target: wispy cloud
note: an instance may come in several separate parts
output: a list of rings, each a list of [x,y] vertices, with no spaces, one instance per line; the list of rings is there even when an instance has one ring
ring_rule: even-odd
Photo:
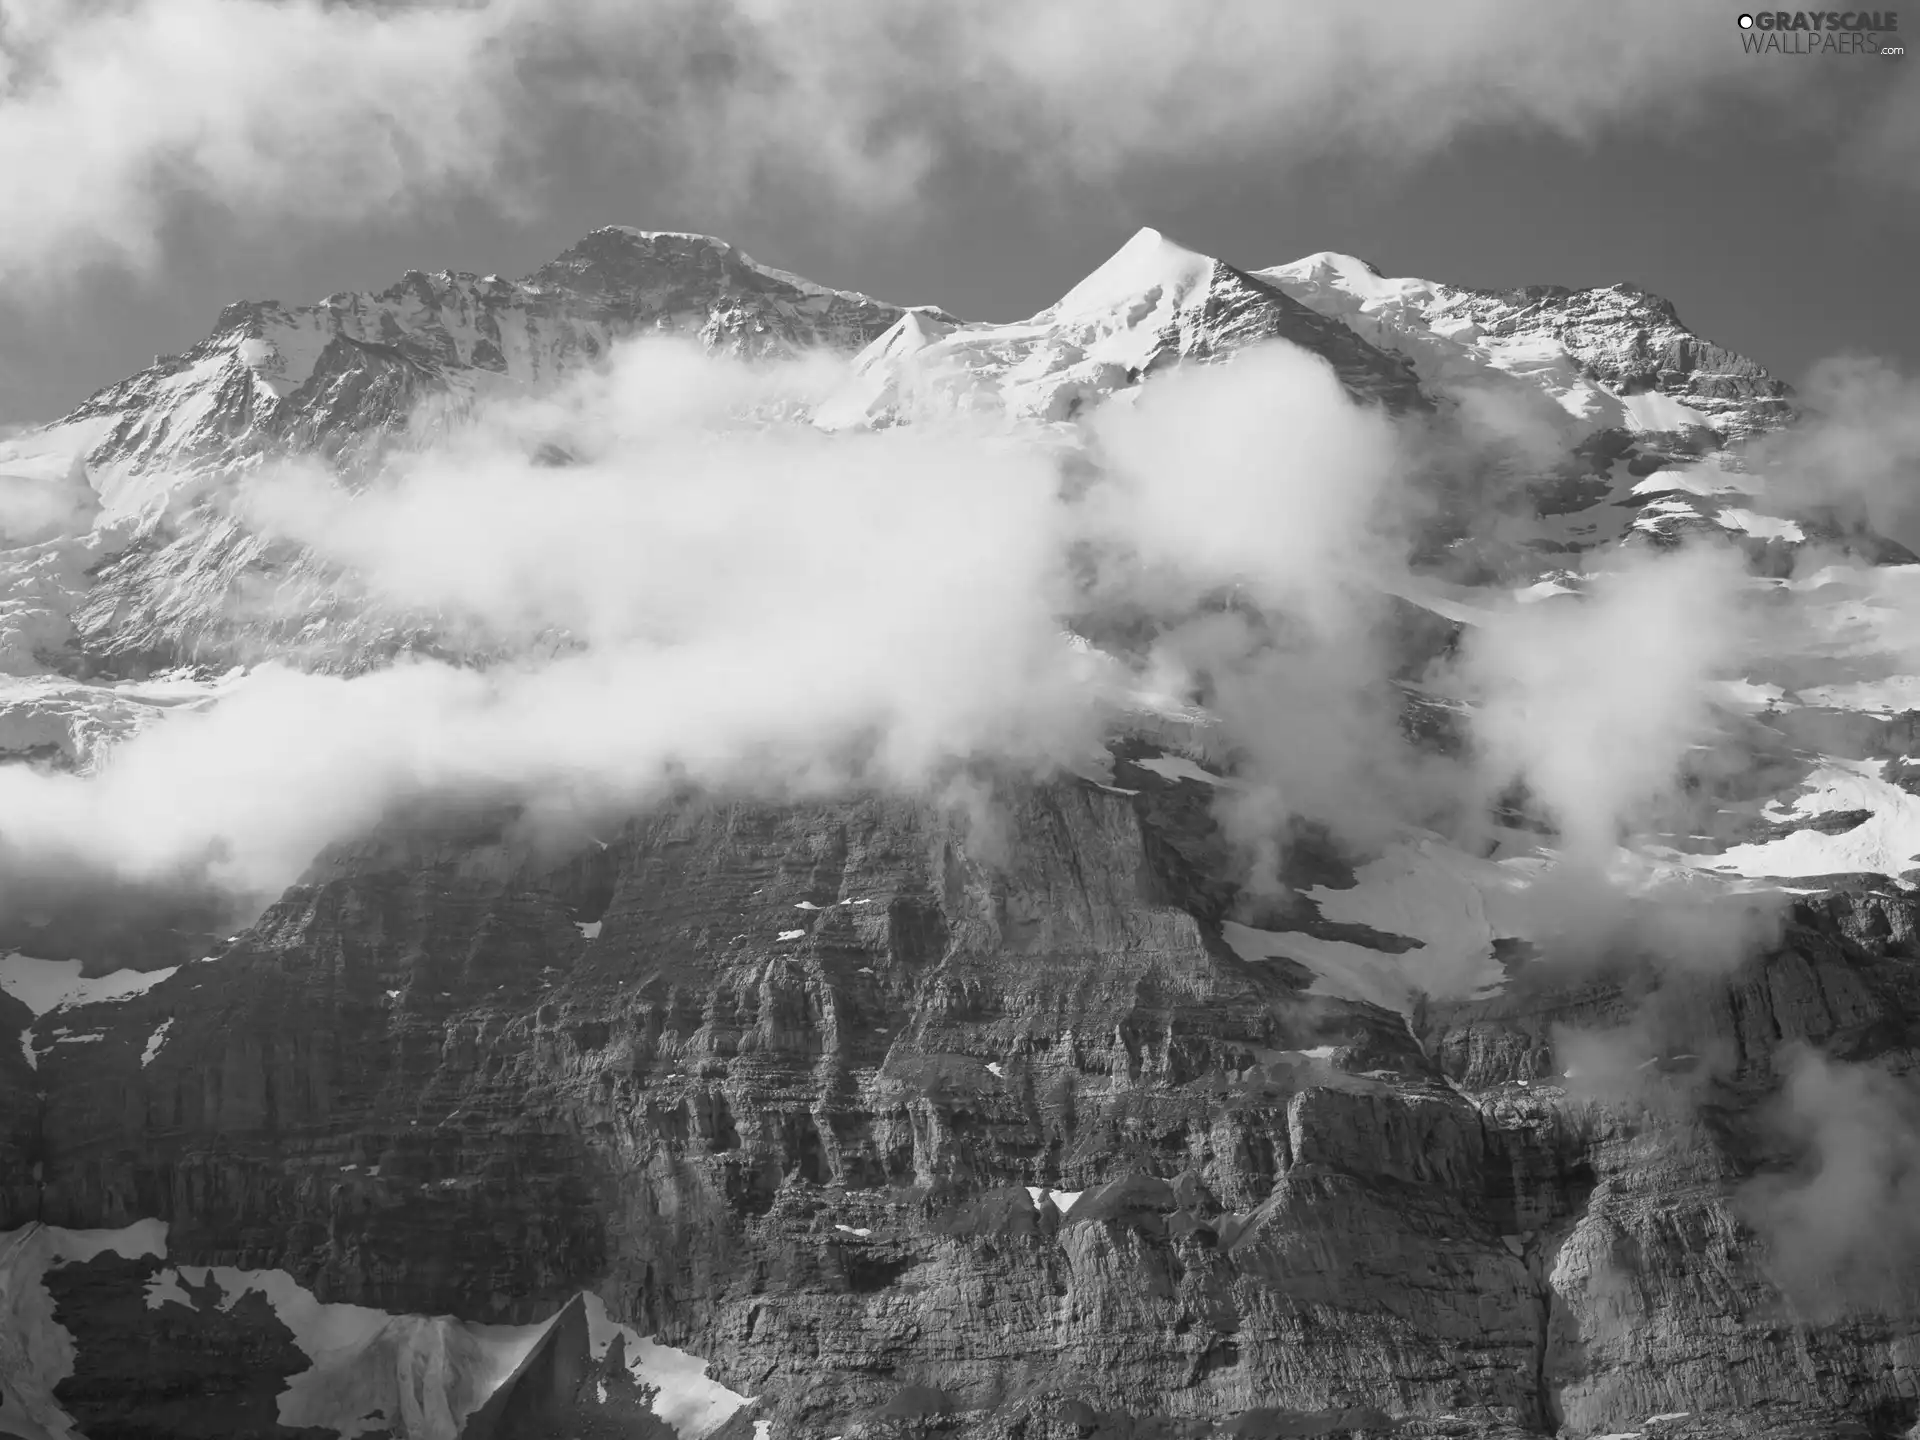
[[[1913,1079],[1882,1064],[1848,1064],[1802,1048],[1785,1056],[1786,1082],[1770,1113],[1772,1135],[1785,1147],[1787,1164],[1753,1180],[1740,1192],[1741,1207],[1765,1242],[1767,1267],[1788,1298],[1816,1315],[1910,1303],[1920,1279],[1913,1268],[1920,1257],[1920,1092]]]

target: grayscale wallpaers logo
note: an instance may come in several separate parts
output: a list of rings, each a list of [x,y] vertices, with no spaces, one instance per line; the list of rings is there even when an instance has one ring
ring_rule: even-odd
[[[1906,53],[1897,38],[1899,14],[1893,11],[1795,12],[1774,11],[1739,14],[1737,21],[1744,47],[1749,54],[1842,55],[1900,56]]]

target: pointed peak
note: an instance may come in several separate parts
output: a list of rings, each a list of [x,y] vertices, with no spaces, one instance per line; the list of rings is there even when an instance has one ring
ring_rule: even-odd
[[[1052,309],[1061,318],[1114,308],[1159,291],[1159,299],[1178,302],[1211,279],[1218,261],[1182,246],[1152,227],[1143,227],[1106,261],[1070,290]]]

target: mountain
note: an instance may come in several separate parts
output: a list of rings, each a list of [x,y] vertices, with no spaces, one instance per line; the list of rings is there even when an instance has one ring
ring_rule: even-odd
[[[1325,252],[1254,274],[1382,347],[1408,355],[1423,383],[1438,388],[1513,378],[1543,392],[1572,417],[1595,425],[1677,434],[1703,428],[1734,439],[1782,424],[1791,418],[1787,387],[1750,360],[1701,339],[1682,325],[1672,304],[1629,283],[1579,291],[1542,284],[1505,292],[1480,291],[1415,279],[1389,278],[1356,258]]]
[[[774,271],[711,237],[616,228],[598,231],[522,280],[415,272],[378,294],[343,293],[311,306],[240,302],[225,309],[208,338],[98,393],[54,426],[0,440],[0,477],[45,490],[81,485],[76,499],[53,496],[46,505],[90,520],[7,567],[0,607],[0,672],[29,673],[43,668],[134,677],[180,665],[221,666],[285,653],[298,639],[317,663],[352,664],[396,628],[387,646],[433,646],[426,619],[366,624],[300,556],[277,552],[208,498],[222,480],[287,453],[318,456],[352,474],[373,467],[390,447],[427,442],[483,396],[527,391],[592,364],[617,340],[652,334],[689,336],[710,352],[759,359],[821,347],[858,349],[911,311]],[[310,612],[288,626],[236,624],[225,611],[233,588],[261,578],[305,588],[308,609],[336,612],[316,625]],[[0,534],[0,544],[41,538]]]
[[[489,397],[539,394],[632,336],[665,331],[746,359],[840,350],[849,377],[802,419],[824,447],[947,418],[1037,431],[1088,467],[1087,421],[1182,367],[1226,364],[1258,342],[1317,355],[1354,405],[1427,442],[1421,566],[1382,606],[1406,632],[1391,718],[1429,757],[1460,748],[1463,702],[1429,682],[1430,665],[1498,616],[1581,603],[1586,559],[1711,531],[1744,548],[1750,585],[1793,617],[1715,703],[1723,746],[1686,773],[1702,833],[1630,836],[1613,857],[1622,884],[1767,907],[1751,945],[1722,957],[1695,909],[1594,959],[1539,918],[1562,838],[1525,793],[1499,797],[1477,843],[1406,823],[1363,844],[1297,820],[1273,886],[1254,883],[1236,849],[1250,757],[1220,736],[1219,695],[1136,696],[1076,771],[979,767],[974,806],[886,790],[756,796],[673,784],[651,805],[555,843],[491,798],[414,805],[333,846],[238,930],[209,931],[201,894],[47,892],[0,939],[0,1152],[0,1435],[269,1437],[1170,1440],[1190,1436],[1890,1438],[1920,1421],[1920,1280],[1905,1239],[1906,1082],[1920,1056],[1920,807],[1913,774],[1920,689],[1898,621],[1912,557],[1855,535],[1855,568],[1835,568],[1815,517],[1771,512],[1746,447],[1796,421],[1787,389],[1638,289],[1481,291],[1383,275],[1346,255],[1244,271],[1148,231],[1030,320],[995,326],[810,285],[709,238],[611,228],[517,282],[445,273],[303,307],[233,305],[206,339],[0,446],[0,752],[82,786],[134,735],[243,696],[262,659],[358,673],[410,652],[493,664],[435,617],[370,611],[348,575],[251,533],[222,498],[233,476],[293,455],[361,484],[399,451],[435,444]],[[264,576],[304,601],[268,622],[233,600]],[[1865,1214],[1885,1240],[1865,1266],[1830,1233]],[[1128,643],[1119,621],[1073,641],[1085,659]],[[1682,631],[1703,619],[1680,609],[1638,622]],[[1825,1155],[1824,1188],[1783,1189]]]
[[[812,347],[859,348],[907,313],[862,295],[828,289],[760,264],[711,236],[603,228],[518,282],[466,274],[409,272],[397,285],[376,294],[341,293],[309,306],[241,302],[224,309],[208,338],[91,397],[62,423],[87,437],[86,462],[110,507],[135,507],[148,496],[132,481],[141,476],[234,465],[283,446],[333,455],[406,428],[423,400],[457,404],[500,385],[533,386],[595,361],[616,339],[651,333],[690,335],[711,352],[757,358],[792,354]]]
[[[1260,278],[1179,246],[1152,229],[1144,229],[1057,303],[1027,320],[1005,325],[970,325],[906,315],[856,362],[860,380],[823,411],[825,424],[897,423],[924,409],[1001,409],[1008,416],[1059,422],[1166,365],[1182,360],[1206,360],[1261,341],[1288,341],[1324,358],[1354,397],[1398,410],[1429,406],[1407,361],[1379,349]]]

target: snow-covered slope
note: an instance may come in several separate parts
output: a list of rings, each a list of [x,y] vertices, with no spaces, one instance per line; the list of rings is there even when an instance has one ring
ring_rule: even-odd
[[[599,230],[518,282],[462,273],[413,271],[384,292],[342,292],[310,306],[241,301],[222,311],[209,337],[92,396],[63,422],[109,508],[134,511],[165,500],[154,481],[176,486],[184,474],[242,461],[279,445],[331,454],[363,447],[406,427],[424,401],[460,402],[497,384],[534,385],[596,360],[617,339],[648,332],[692,336],[710,351],[758,358],[820,346],[857,350],[909,312],[860,294],[831,290],[758,264],[726,242],[705,236],[610,227]]]
[[[1786,387],[1754,362],[1702,339],[1682,325],[1672,304],[1629,283],[1578,291],[1548,284],[1495,293],[1412,278],[1389,278],[1354,256],[1322,252],[1254,274],[1383,347],[1408,355],[1424,383],[1441,392],[1464,386],[1500,384],[1505,376],[1521,383],[1502,388],[1518,397],[1539,392],[1588,429],[1618,427],[1641,433],[1707,429],[1730,438],[1782,424],[1791,416]]]
[[[78,1433],[55,1397],[55,1387],[74,1373],[75,1351],[72,1336],[57,1322],[54,1302],[42,1281],[48,1267],[90,1260],[105,1252],[130,1258],[164,1255],[167,1226],[151,1219],[119,1230],[69,1230],[35,1224],[12,1232],[0,1232],[0,1428],[0,1432],[30,1440],[76,1440]]]
[[[1497,293],[1381,273],[1355,257],[1325,252],[1266,270],[1243,271],[1145,228],[1053,306],[1022,322],[964,325],[919,314],[906,315],[858,357],[855,377],[815,417],[827,429],[887,425],[956,413],[1042,423],[1070,422],[1169,363],[1221,359],[1256,341],[1290,341],[1324,358],[1356,399],[1402,412],[1436,409],[1443,428],[1468,438],[1484,478],[1472,500],[1482,558],[1509,572],[1566,552],[1630,541],[1669,545],[1687,528],[1727,534],[1760,555],[1835,536],[1771,511],[1736,457],[1741,443],[1792,420],[1787,388],[1752,361],[1694,335],[1665,300],[1627,284],[1579,291],[1548,285]]]
[[[1323,252],[1254,274],[1386,350],[1408,357],[1426,391],[1479,430],[1510,435],[1522,450],[1578,457],[1579,464],[1544,470],[1522,488],[1534,503],[1512,516],[1503,538],[1544,549],[1585,548],[1629,539],[1669,544],[1686,528],[1727,533],[1757,551],[1821,539],[1790,517],[1772,515],[1730,448],[1793,420],[1788,388],[1756,363],[1697,336],[1681,322],[1672,304],[1629,283],[1581,290],[1542,284],[1499,293],[1382,273],[1356,256]]]
[[[859,380],[822,411],[821,422],[833,427],[904,422],[921,415],[956,411],[1027,420],[1065,421],[1169,362],[1212,359],[1261,340],[1289,341],[1323,357],[1354,396],[1398,410],[1421,409],[1427,404],[1406,361],[1378,349],[1337,320],[1332,322],[1265,281],[1175,243],[1154,229],[1142,229],[1111,258],[1050,307],[1027,320],[1004,325],[931,323],[920,315],[905,316],[859,356]]]
[[[827,348],[853,353],[908,315],[932,327],[953,323],[936,310],[911,311],[766,267],[711,236],[603,228],[522,280],[414,271],[386,291],[339,293],[311,306],[249,301],[228,306],[206,338],[97,393],[60,422],[0,439],[0,676],[140,676],[185,665],[221,668],[278,654],[330,665],[372,663],[410,643],[432,643],[403,623],[360,615],[328,571],[249,532],[206,496],[210,486],[277,454],[305,454],[347,470],[373,463],[386,447],[427,437],[485,393],[532,391],[600,359],[617,340],[650,333],[690,337],[712,353],[759,358]],[[94,750],[89,735],[124,730],[131,697],[93,684],[0,684],[0,752],[84,765]],[[280,598],[273,616],[234,621],[231,596],[266,583]]]

